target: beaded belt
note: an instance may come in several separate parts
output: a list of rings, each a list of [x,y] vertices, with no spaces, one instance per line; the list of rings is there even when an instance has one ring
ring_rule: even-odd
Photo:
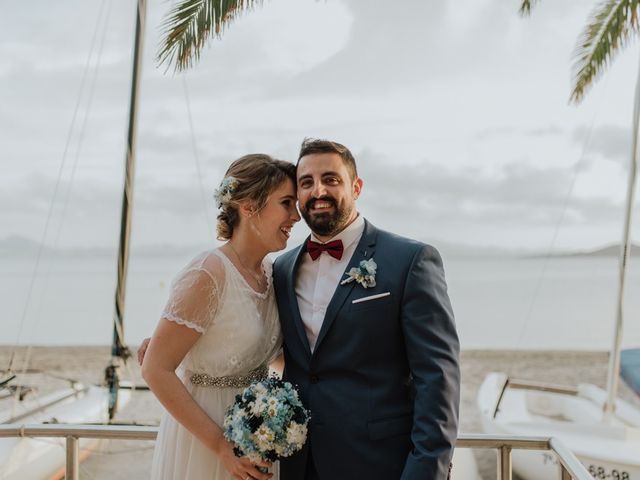
[[[261,365],[261,366],[244,375],[235,375],[216,377],[211,376],[205,373],[192,373],[189,378],[191,383],[198,386],[222,388],[245,388],[256,381],[264,380],[268,375],[268,365]]]

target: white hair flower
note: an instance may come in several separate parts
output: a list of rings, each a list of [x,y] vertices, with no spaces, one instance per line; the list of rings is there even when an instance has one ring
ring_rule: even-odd
[[[217,204],[217,208],[221,208],[230,201],[233,193],[238,186],[238,180],[232,176],[228,176],[223,179],[218,189],[214,190],[214,198]]]

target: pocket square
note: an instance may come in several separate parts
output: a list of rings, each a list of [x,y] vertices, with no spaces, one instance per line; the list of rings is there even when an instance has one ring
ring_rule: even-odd
[[[360,298],[356,299],[352,301],[352,304],[355,304],[364,302],[381,298],[386,297],[391,295],[391,292],[387,292],[383,293]]]

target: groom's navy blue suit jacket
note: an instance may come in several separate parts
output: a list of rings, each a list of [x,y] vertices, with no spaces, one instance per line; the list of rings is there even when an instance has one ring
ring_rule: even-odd
[[[377,264],[376,287],[365,288],[355,282],[337,286],[329,305],[313,353],[311,353],[294,291],[298,261],[306,252],[304,244],[278,257],[274,267],[274,282],[284,338],[285,379],[297,385],[303,402],[311,411],[308,442],[302,451],[281,462],[281,480],[300,480],[304,478],[309,449],[321,480],[350,480],[364,478],[372,480],[442,480],[446,478],[457,433],[460,376],[458,363],[459,345],[440,256],[433,247],[379,230],[366,221],[363,235],[345,271],[372,257]],[[352,302],[357,299],[389,292],[387,296],[357,303]]]

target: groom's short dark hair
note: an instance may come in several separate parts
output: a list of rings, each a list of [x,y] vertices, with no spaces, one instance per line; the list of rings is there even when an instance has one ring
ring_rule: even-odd
[[[336,153],[341,157],[350,174],[352,180],[358,178],[355,159],[349,149],[345,146],[339,143],[323,139],[305,138],[301,145],[296,167],[299,163],[301,158],[309,154],[324,153]]]

